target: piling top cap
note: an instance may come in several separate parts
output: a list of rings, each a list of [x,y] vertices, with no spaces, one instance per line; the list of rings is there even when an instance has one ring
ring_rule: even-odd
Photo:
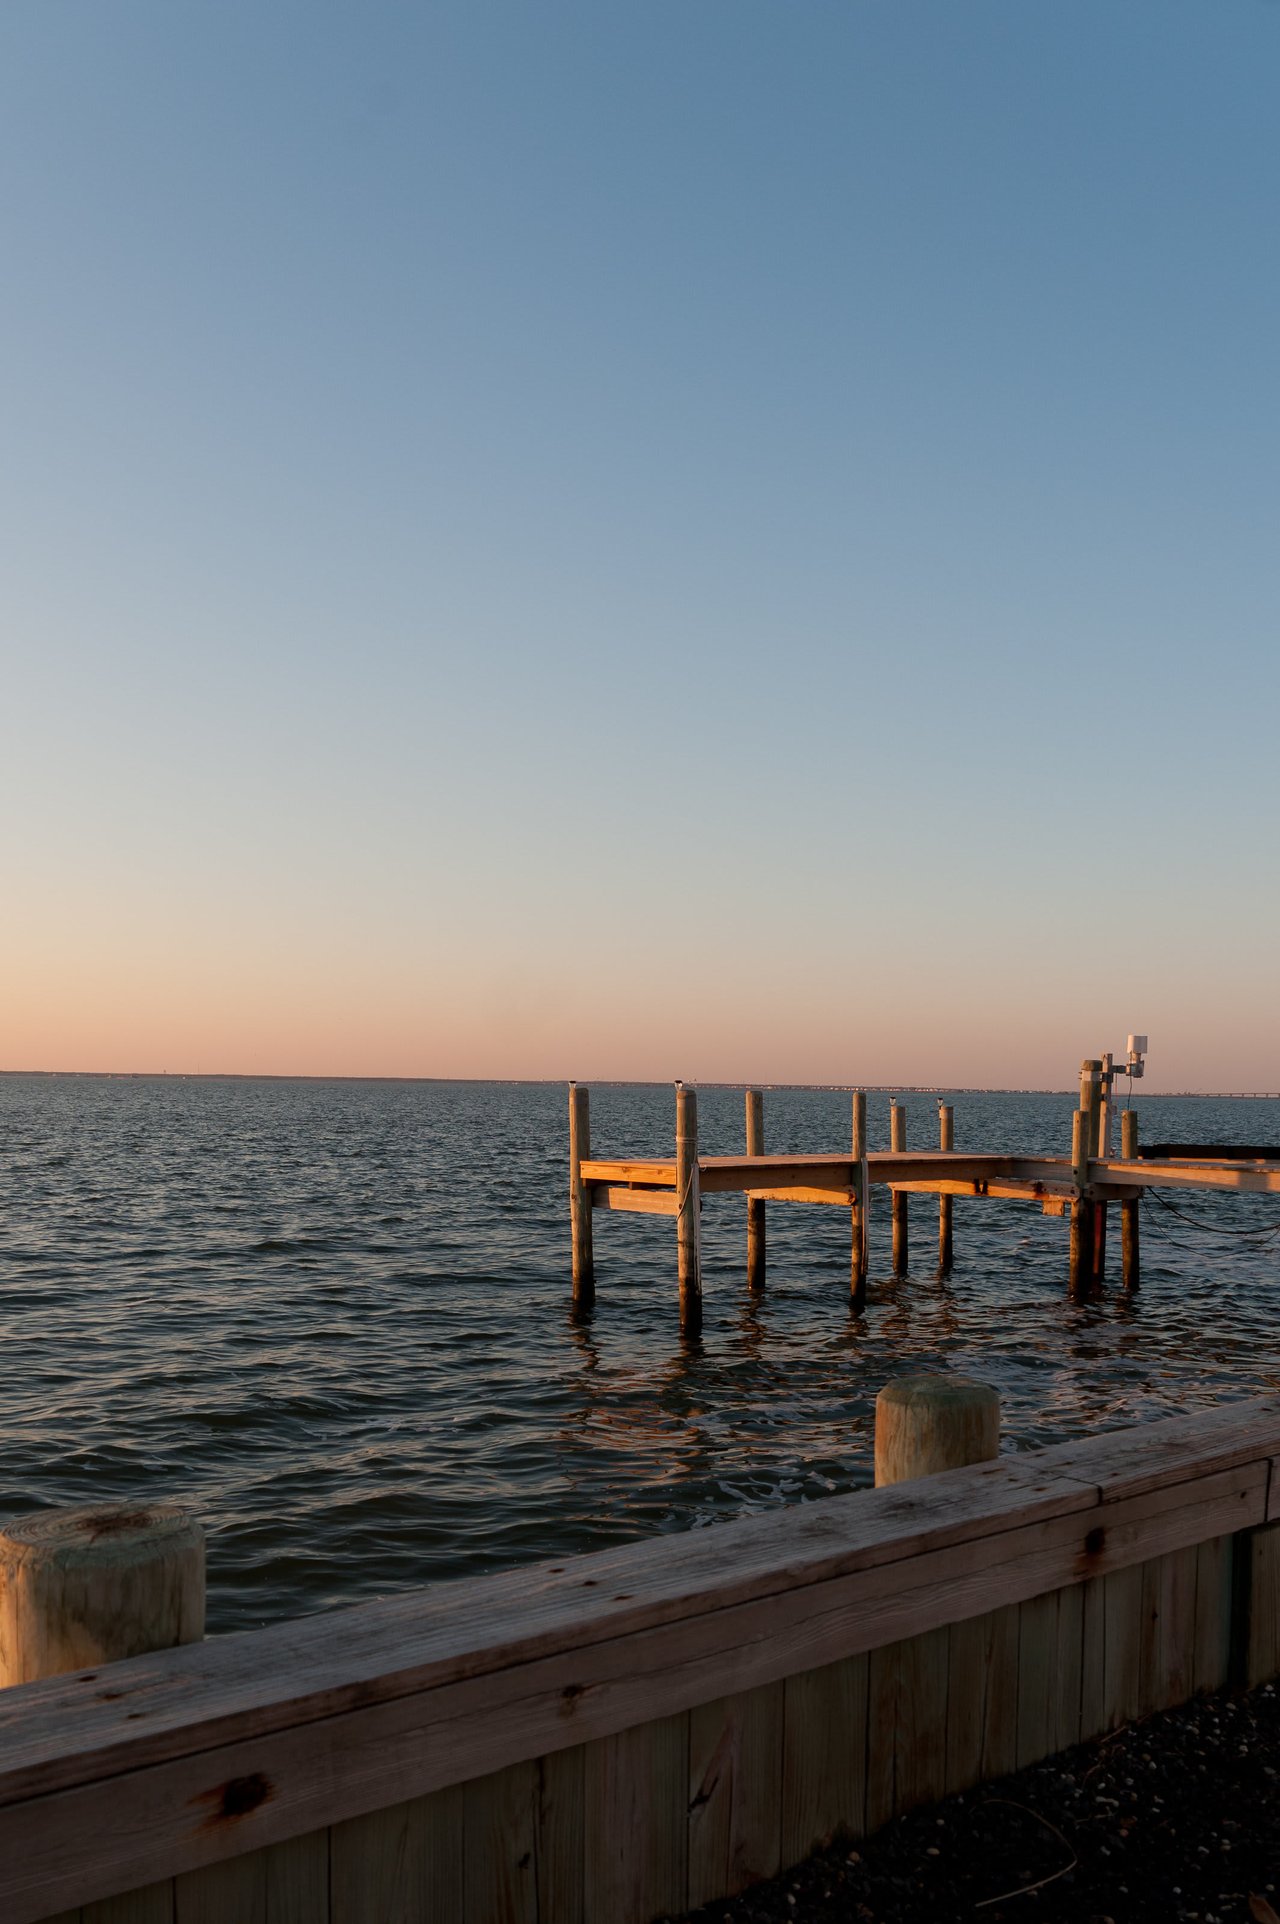
[[[962,1375],[921,1372],[893,1379],[884,1385],[877,1397],[877,1405],[884,1403],[900,1406],[919,1404],[961,1406],[992,1406],[999,1409],[999,1394],[993,1387]]]
[[[47,1509],[16,1519],[0,1528],[0,1563],[19,1564],[36,1555],[44,1562],[99,1563],[116,1566],[150,1559],[163,1549],[176,1550],[203,1543],[203,1527],[193,1512],[172,1501],[132,1505],[119,1504],[67,1509]]]

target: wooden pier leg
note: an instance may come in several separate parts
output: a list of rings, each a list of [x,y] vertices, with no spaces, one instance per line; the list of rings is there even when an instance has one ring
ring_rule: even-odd
[[[892,1197],[892,1263],[894,1275],[900,1277],[906,1275],[908,1267],[908,1202],[906,1193],[894,1191]],[[906,1151],[906,1110],[894,1101],[890,1109],[891,1151]]]
[[[595,1287],[593,1243],[592,1205],[589,1187],[582,1181],[581,1164],[591,1156],[589,1108],[589,1089],[570,1081],[569,1090],[570,1195],[572,1246],[572,1281],[573,1301],[576,1308],[588,1309],[594,1301]]]
[[[676,1163],[678,1274],[681,1330],[694,1335],[701,1329],[702,1303],[700,1264],[700,1194],[698,1160],[696,1093],[677,1082]]]
[[[1140,1197],[1121,1203],[1122,1282],[1124,1289],[1132,1291],[1140,1285]],[[1121,1132],[1121,1153],[1124,1160],[1136,1160],[1138,1153],[1138,1117],[1132,1110],[1125,1110],[1122,1115]]]
[[[996,1458],[1000,1450],[1000,1399],[994,1388],[960,1376],[918,1374],[892,1380],[883,1387],[876,1400],[875,1447],[875,1484],[880,1487]]]
[[[851,1306],[858,1311],[865,1309],[869,1258],[869,1211],[870,1189],[867,1153],[866,1092],[857,1091],[853,1093],[852,1112],[852,1151],[855,1200],[851,1213]]]
[[[749,1197],[747,1201],[747,1281],[750,1289],[759,1290],[764,1287],[766,1271],[766,1205],[762,1199]],[[763,1096],[760,1090],[747,1090],[745,1100],[747,1156],[762,1156],[764,1152]]]
[[[1086,1116],[1086,1155],[1091,1161],[1100,1154],[1100,1129],[1102,1113],[1101,1057],[1082,1060],[1080,1087],[1080,1107]],[[1092,1280],[1099,1278],[1099,1257],[1105,1259],[1105,1248],[1099,1247],[1099,1205],[1091,1200],[1087,1205],[1084,1221],[1088,1278]]]
[[[1099,1062],[1100,1072],[1095,1140],[1093,1151],[1094,1156],[1106,1159],[1111,1155],[1111,1119],[1112,1059],[1111,1053],[1104,1053]],[[1095,1204],[1094,1257],[1094,1278],[1100,1282],[1105,1278],[1108,1217],[1108,1206],[1103,1200]]]
[[[939,1199],[939,1256],[938,1273],[940,1278],[950,1274],[953,1264],[953,1214],[954,1196],[942,1194]],[[954,1148],[954,1112],[951,1105],[939,1105],[939,1145],[941,1150],[948,1151]]]
[[[1073,1295],[1085,1294],[1091,1279],[1093,1251],[1091,1205],[1082,1194],[1076,1194],[1071,1201],[1070,1220],[1069,1287]],[[1088,1180],[1089,1114],[1083,1107],[1073,1114],[1072,1149],[1073,1179],[1078,1190],[1083,1190]]]
[[[205,1545],[203,1528],[191,1512],[172,1502],[35,1512],[0,1530],[0,1687],[29,1682],[203,1639],[205,1617]]]

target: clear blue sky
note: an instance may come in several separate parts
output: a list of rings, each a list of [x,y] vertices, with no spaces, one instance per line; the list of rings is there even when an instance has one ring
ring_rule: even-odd
[[[0,324],[4,894],[0,1066],[1069,1082],[1082,1054],[1152,1031],[1152,1086],[1280,1087],[1277,951],[1277,344],[1280,340],[1280,6],[1263,0],[838,0],[427,5],[11,0],[0,11]]]

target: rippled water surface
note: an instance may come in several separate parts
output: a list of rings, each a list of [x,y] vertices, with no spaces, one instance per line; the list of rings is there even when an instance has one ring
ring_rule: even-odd
[[[747,1299],[743,1200],[711,1197],[704,1208],[705,1327],[700,1343],[681,1342],[676,1319],[674,1228],[668,1220],[596,1215],[597,1310],[585,1326],[569,1315],[565,1092],[561,1086],[0,1076],[0,1278],[5,1328],[0,1509],[174,1495],[193,1501],[210,1526],[210,1628],[237,1628],[456,1575],[805,1499],[870,1482],[873,1397],[888,1375],[924,1365],[967,1370],[997,1384],[1005,1404],[1006,1448],[1019,1449],[1280,1385],[1274,1330],[1280,1198],[1174,1197],[1186,1217],[1145,1206],[1143,1290],[1076,1306],[1065,1296],[1066,1225],[1025,1204],[957,1201],[955,1273],[936,1281],[936,1201],[912,1202],[912,1275],[888,1276],[888,1193],[876,1192],[869,1311],[857,1319],[848,1310],[848,1218],[840,1209],[770,1207],[768,1291]],[[957,1147],[1066,1152],[1073,1097],[956,1095]],[[1280,1101],[1148,1098],[1138,1104],[1144,1138],[1280,1142]],[[598,1087],[591,1116],[596,1153],[669,1154],[674,1122],[669,1087]],[[839,1149],[849,1138],[847,1094],[780,1090],[765,1097],[771,1150]],[[742,1095],[710,1089],[699,1096],[704,1153],[743,1148]],[[907,1098],[911,1143],[937,1141],[933,1099]],[[869,1098],[871,1147],[888,1146],[888,1097]]]

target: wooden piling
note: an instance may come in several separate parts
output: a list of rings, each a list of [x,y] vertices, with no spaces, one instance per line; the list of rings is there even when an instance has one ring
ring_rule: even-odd
[[[572,1292],[575,1307],[586,1309],[594,1302],[595,1286],[593,1247],[592,1204],[589,1187],[582,1180],[581,1164],[591,1156],[589,1105],[589,1089],[570,1081],[569,1091],[570,1199],[572,1250]]]
[[[37,1511],[0,1529],[0,1686],[21,1684],[202,1639],[205,1619],[205,1548],[203,1527],[190,1511],[171,1503]]]
[[[917,1374],[893,1380],[883,1387],[876,1400],[875,1445],[875,1484],[879,1487],[993,1459],[999,1455],[1000,1401],[995,1389],[961,1376]]]
[[[939,1277],[945,1277],[950,1273],[953,1263],[953,1209],[954,1199],[949,1193],[939,1197],[939,1256],[938,1271]],[[939,1148],[945,1152],[954,1148],[954,1112],[951,1105],[939,1104]]]
[[[1092,1273],[1092,1220],[1089,1203],[1080,1192],[1071,1200],[1070,1218],[1069,1286],[1073,1294],[1085,1293]],[[1080,1108],[1072,1116],[1072,1176],[1078,1192],[1083,1191],[1088,1181],[1088,1151],[1090,1119],[1087,1109]]]
[[[696,1093],[679,1081],[676,1085],[676,1170],[678,1274],[681,1330],[694,1335],[701,1329],[702,1305],[700,1266],[700,1193],[698,1159]]]
[[[900,1277],[907,1274],[909,1253],[908,1222],[908,1202],[906,1193],[894,1190],[892,1194],[892,1263],[894,1275]],[[906,1110],[894,1101],[890,1110],[891,1151],[901,1152],[906,1150]]]
[[[1097,1084],[1097,1125],[1093,1154],[1107,1158],[1111,1153],[1111,1054],[1105,1051],[1099,1060],[1099,1080]],[[1096,1201],[1093,1205],[1093,1278],[1100,1282],[1107,1273],[1107,1203]]]
[[[1138,1288],[1140,1277],[1140,1197],[1136,1196],[1121,1203],[1122,1284],[1127,1291]],[[1136,1160],[1138,1155],[1138,1118],[1133,1110],[1124,1110],[1121,1121],[1121,1154],[1125,1161]]]
[[[854,1091],[852,1103],[852,1144],[854,1204],[851,1213],[851,1306],[857,1310],[865,1309],[869,1258],[869,1217],[870,1185],[867,1155],[866,1094],[862,1091]]]
[[[764,1288],[766,1269],[766,1206],[762,1198],[747,1198],[747,1280],[749,1288],[757,1290]],[[764,1155],[763,1093],[757,1090],[747,1090],[745,1098],[746,1141],[748,1157]]]
[[[1080,1107],[1087,1117],[1087,1157],[1092,1160],[1100,1155],[1102,1108],[1102,1058],[1086,1058],[1081,1063]],[[1091,1199],[1086,1205],[1083,1222],[1086,1239],[1085,1255],[1088,1279],[1092,1281],[1101,1276],[1100,1262],[1105,1266],[1105,1243],[1100,1244],[1100,1236],[1105,1238],[1105,1218],[1100,1229],[1099,1220],[1100,1205]]]

